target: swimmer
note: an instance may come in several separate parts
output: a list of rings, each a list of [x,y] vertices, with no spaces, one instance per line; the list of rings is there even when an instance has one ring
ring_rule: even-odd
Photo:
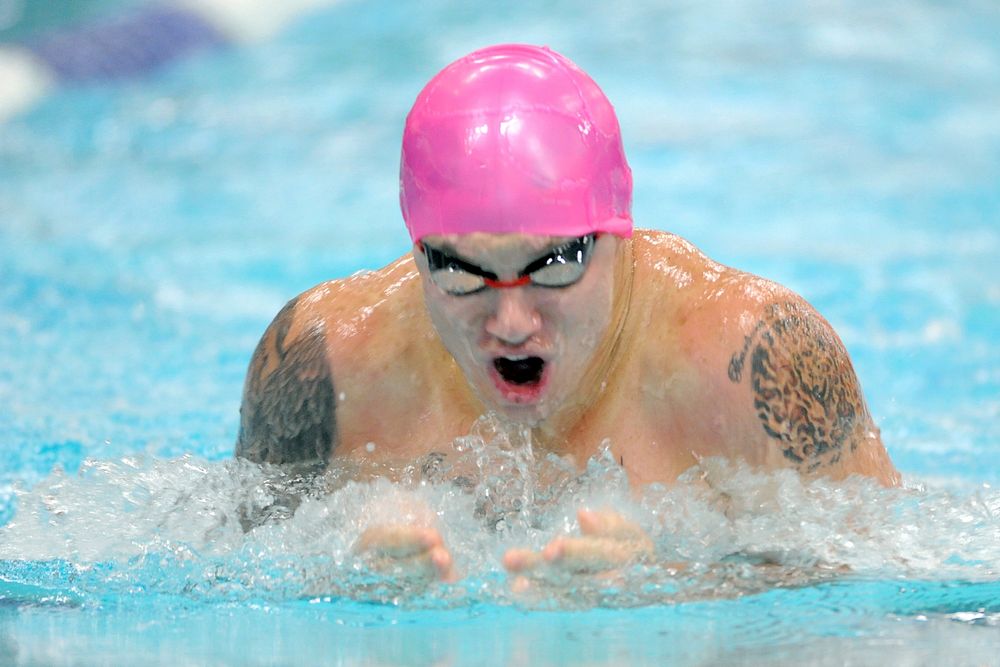
[[[490,411],[511,424],[530,427],[535,448],[569,457],[582,467],[607,442],[634,486],[672,481],[704,457],[723,456],[766,469],[792,468],[809,477],[867,475],[888,486],[900,481],[868,410],[848,354],[830,325],[800,296],[775,283],[712,261],[686,240],[667,232],[632,229],[632,181],[613,107],[591,78],[566,58],[546,48],[504,44],[479,50],[447,66],[422,89],[406,120],[402,144],[399,200],[413,250],[383,269],[321,284],[290,301],[277,315],[253,354],[245,385],[236,455],[258,462],[324,466],[333,459],[413,461],[466,434],[479,416]],[[613,512],[580,511],[581,536],[557,538],[541,554],[512,549],[503,560],[510,572],[524,573],[545,564],[588,573],[649,557],[652,548],[644,533]],[[437,530],[428,526],[377,526],[359,539],[357,551],[414,562],[443,579],[453,578],[451,558]]]

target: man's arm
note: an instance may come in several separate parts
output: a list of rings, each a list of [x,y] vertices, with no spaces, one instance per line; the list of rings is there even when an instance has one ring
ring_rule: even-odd
[[[258,344],[250,364],[244,387],[240,429],[234,455],[257,462],[325,467],[335,447],[337,441],[336,404],[334,386],[326,353],[326,342],[322,322],[301,324],[294,321],[297,299],[293,299],[277,315]]]
[[[885,452],[864,401],[856,375],[845,348],[828,323],[804,302],[789,301],[767,305],[754,329],[744,338],[743,346],[731,356],[727,373],[731,382],[749,384],[754,409],[762,429],[790,465],[805,473],[822,474],[860,472],[874,476],[889,485],[899,480]]]

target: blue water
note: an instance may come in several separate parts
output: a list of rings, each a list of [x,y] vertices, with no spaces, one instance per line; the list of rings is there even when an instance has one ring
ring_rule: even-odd
[[[288,663],[687,664],[995,664],[1000,640],[1000,313],[1000,7],[991,2],[819,2],[793,7],[779,1],[673,3],[631,1],[607,8],[571,2],[465,4],[439,1],[410,6],[380,0],[346,3],[312,14],[271,42],[198,57],[142,81],[62,91],[0,131],[0,525],[0,664],[284,664]],[[579,62],[600,83],[617,107],[636,181],[635,214],[638,224],[678,232],[720,261],[775,279],[803,294],[831,321],[849,348],[873,414],[908,487],[890,493],[856,481],[843,489],[743,471],[720,471],[739,507],[724,516],[693,489],[654,490],[638,501],[607,494],[599,464],[584,489],[584,501],[615,500],[658,529],[658,551],[692,566],[676,578],[635,571],[625,586],[554,591],[547,599],[520,600],[509,592],[497,555],[517,538],[539,545],[572,518],[569,492],[542,514],[543,531],[514,525],[511,538],[485,533],[472,518],[472,501],[445,488],[350,487],[313,498],[289,521],[246,535],[236,526],[239,507],[267,487],[264,473],[230,463],[245,365],[265,325],[288,298],[318,282],[387,263],[408,249],[396,202],[398,146],[404,114],[424,81],[452,58],[486,43],[517,40],[549,44]],[[465,579],[457,585],[420,592],[373,587],[344,554],[370,504],[391,493],[420,498],[445,518]]]

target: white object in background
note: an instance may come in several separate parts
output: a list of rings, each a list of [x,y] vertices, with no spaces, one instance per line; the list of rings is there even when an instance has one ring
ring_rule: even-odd
[[[54,87],[54,80],[48,69],[28,52],[21,49],[0,47],[0,123],[29,108]]]
[[[261,0],[174,0],[173,4],[202,17],[228,37],[237,42],[252,42],[265,40],[275,35],[291,22],[313,9],[334,4],[340,0],[274,0],[262,2]]]

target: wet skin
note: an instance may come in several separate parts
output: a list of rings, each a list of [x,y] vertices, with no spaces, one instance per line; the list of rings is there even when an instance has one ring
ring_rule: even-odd
[[[899,480],[866,406],[847,352],[828,323],[797,295],[773,282],[715,263],[681,238],[662,232],[637,230],[630,241],[607,235],[598,240],[585,273],[578,283],[560,290],[529,285],[457,297],[446,294],[430,279],[425,259],[418,249],[383,269],[321,284],[288,303],[266,332],[253,357],[246,381],[236,454],[253,460],[322,466],[335,457],[405,462],[445,448],[486,411],[494,411],[510,421],[531,426],[536,446],[585,463],[607,438],[634,485],[671,481],[702,457],[722,455],[768,469],[791,467],[805,475],[841,478],[857,472],[890,486]],[[425,239],[509,281],[532,261],[566,238],[478,235]],[[525,390],[497,380],[495,358],[533,356],[545,360],[544,380]]]
[[[237,454],[257,461],[306,462],[333,456],[406,461],[445,447],[487,409],[533,427],[542,447],[586,461],[606,438],[636,484],[672,480],[702,456],[725,455],[769,468],[794,467],[807,474],[841,477],[857,472],[890,484],[897,478],[866,408],[846,351],[827,323],[797,295],[771,282],[712,262],[679,236],[638,230],[631,241],[602,236],[581,281],[562,289],[526,286],[457,297],[445,294],[430,280],[419,250],[382,269],[322,284],[291,301],[270,326],[255,353],[246,382]],[[498,237],[485,234],[434,240],[506,278],[564,239],[543,237]],[[533,354],[544,358],[549,376],[540,397],[529,401],[507,397],[490,376],[495,355]]]
[[[568,407],[590,402],[589,392],[581,391],[586,383],[599,380],[606,368],[600,368],[619,331],[626,301],[622,286],[615,281],[615,265],[625,261],[616,238],[607,236],[597,241],[583,277],[571,285],[559,288],[532,286],[485,290],[464,296],[449,295],[432,280],[423,252],[413,252],[421,278],[425,307],[442,342],[462,370],[466,381],[481,403],[510,421],[550,431]],[[519,235],[476,234],[426,237],[425,242],[497,275],[502,280],[515,280],[522,268],[571,238]],[[542,361],[539,381],[522,384],[506,381],[496,365],[497,359],[517,360],[525,357]]]

